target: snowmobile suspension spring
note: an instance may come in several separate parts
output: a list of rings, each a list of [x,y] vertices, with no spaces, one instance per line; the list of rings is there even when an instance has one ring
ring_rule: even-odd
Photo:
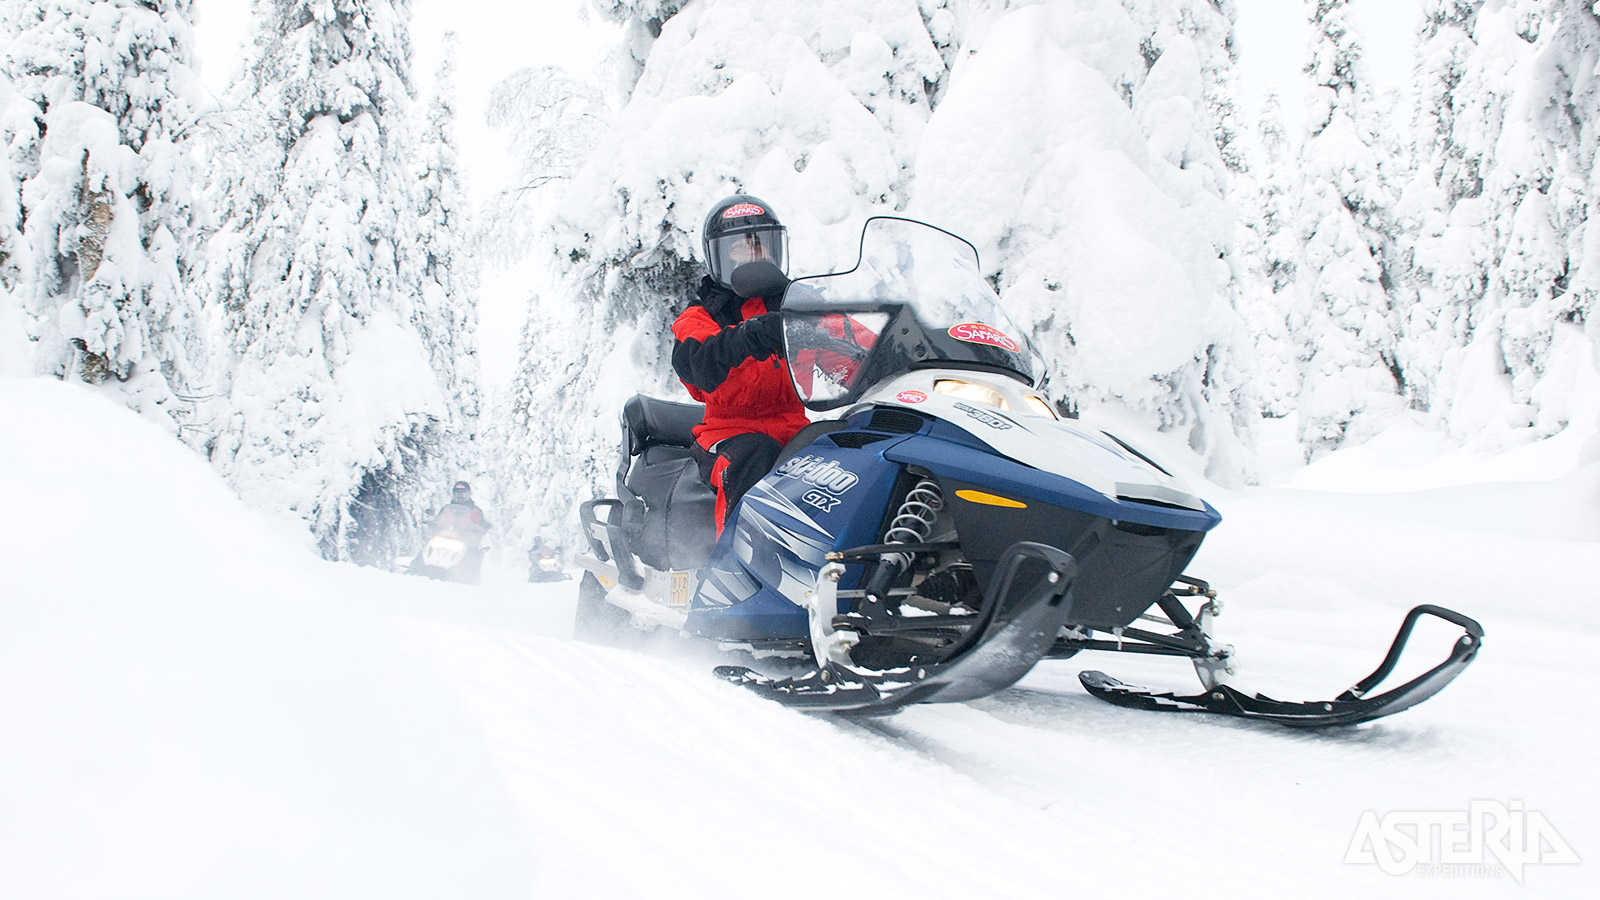
[[[922,543],[931,532],[933,523],[943,506],[942,495],[937,484],[930,479],[922,479],[908,492],[884,536],[883,544]],[[882,603],[887,599],[889,586],[898,574],[906,570],[914,556],[909,553],[883,553],[864,587],[864,595],[870,603]]]
[[[932,533],[933,524],[944,505],[941,492],[937,484],[928,478],[916,484],[906,496],[896,516],[884,534],[884,543],[922,543]],[[908,554],[893,554],[882,557],[886,563],[893,559],[896,570],[902,571],[910,565],[912,557]]]

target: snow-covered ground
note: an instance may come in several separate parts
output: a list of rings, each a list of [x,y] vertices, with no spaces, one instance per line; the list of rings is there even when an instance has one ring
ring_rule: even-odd
[[[765,898],[1593,896],[1600,839],[1600,785],[1589,691],[1600,685],[1600,620],[1594,574],[1600,561],[1600,469],[1576,439],[1478,462],[1403,430],[1300,470],[1284,466],[1281,486],[1208,494],[1226,517],[1191,570],[1224,591],[1223,637],[1239,646],[1255,686],[1282,697],[1333,695],[1374,667],[1408,606],[1433,601],[1478,617],[1488,635],[1479,661],[1433,701],[1379,723],[1322,733],[1111,708],[1076,686],[1078,668],[1102,668],[1128,681],[1192,691],[1194,678],[1180,662],[1097,656],[1044,664],[1015,688],[970,704],[920,707],[866,722],[791,712],[710,677],[705,660],[642,655],[570,641],[575,582],[530,586],[511,573],[475,589],[318,561],[297,533],[248,511],[198,458],[128,411],[82,387],[46,380],[0,378],[0,492],[11,504],[0,537],[0,897]],[[1451,635],[1445,627],[1418,629],[1412,672],[1443,656]],[[1403,851],[1423,825],[1414,869],[1390,875],[1366,854]],[[1518,858],[1530,829],[1544,837]]]

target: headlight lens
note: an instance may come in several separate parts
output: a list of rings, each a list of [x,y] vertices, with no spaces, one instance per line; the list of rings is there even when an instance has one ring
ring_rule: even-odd
[[[1009,411],[1009,404],[1004,396],[990,388],[969,382],[951,379],[937,379],[934,384],[935,393],[948,395],[961,399],[981,404],[1004,411]]]
[[[1044,400],[1036,396],[1030,395],[1025,395],[1025,402],[1029,409],[1039,415],[1052,419],[1059,419],[1059,417],[1053,408]]]

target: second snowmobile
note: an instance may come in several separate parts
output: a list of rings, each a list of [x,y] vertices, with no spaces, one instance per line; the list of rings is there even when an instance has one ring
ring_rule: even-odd
[[[701,407],[636,395],[624,408],[624,444],[615,497],[585,502],[579,510],[587,543],[578,612],[581,633],[664,628],[738,652],[752,664],[720,666],[717,674],[791,706],[879,714],[913,703],[963,701],[1007,688],[1042,661],[1098,650],[1177,656],[1192,661],[1205,691],[1181,697],[1132,687],[1098,672],[1080,672],[1082,686],[1107,702],[1150,709],[1219,713],[1298,726],[1348,724],[1385,716],[1423,701],[1458,675],[1478,653],[1483,629],[1469,617],[1432,605],[1412,609],[1380,668],[1332,701],[1285,702],[1230,687],[1234,650],[1211,637],[1217,597],[1207,584],[1183,572],[1221,516],[1174,473],[1127,440],[1062,416],[1038,388],[1040,366],[1026,334],[1006,317],[970,243],[940,229],[904,218],[869,219],[855,269],[790,283],[782,304],[785,355],[800,399],[814,412],[843,411],[812,423],[790,442],[775,468],[742,498],[719,540],[715,535],[710,491],[690,450]],[[1446,660],[1396,688],[1373,692],[1395,666],[1415,623],[1425,615],[1444,619],[1463,630]]]

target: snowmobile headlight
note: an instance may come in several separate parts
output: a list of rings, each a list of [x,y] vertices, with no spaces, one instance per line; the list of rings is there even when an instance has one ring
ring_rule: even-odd
[[[1033,412],[1041,416],[1052,419],[1059,419],[1056,413],[1046,401],[1039,397],[1027,394],[1024,398],[1026,406]]]
[[[466,543],[458,539],[441,534],[430,539],[423,549],[422,558],[425,565],[440,568],[449,568],[462,560],[468,551]]]
[[[964,400],[982,404],[1003,411],[1009,411],[1010,407],[1005,397],[995,390],[978,384],[952,379],[937,379],[934,384],[935,393],[948,395]]]

